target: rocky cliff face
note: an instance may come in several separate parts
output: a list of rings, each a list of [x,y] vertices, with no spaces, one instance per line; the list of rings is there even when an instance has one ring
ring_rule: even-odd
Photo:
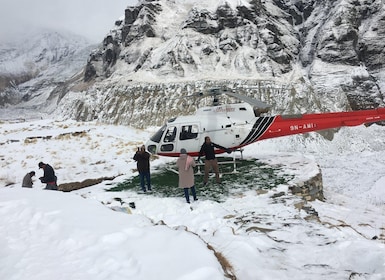
[[[142,0],[135,6],[126,8],[124,19],[116,21],[114,27],[98,48],[91,53],[81,79],[66,85],[66,90],[60,90],[64,96],[59,105],[60,114],[84,120],[97,120],[138,126],[159,125],[172,115],[183,114],[195,109],[200,100],[179,98],[214,87],[227,88],[267,101],[273,105],[272,113],[301,113],[315,111],[355,110],[383,106],[385,85],[384,79],[385,9],[381,0],[213,0],[206,1],[190,0]]]
[[[280,0],[252,1],[208,1],[206,5],[196,1],[150,1],[146,0],[135,7],[129,7],[125,12],[125,20],[116,22],[116,29],[105,38],[102,48],[91,55],[88,65],[91,68],[101,62],[106,67],[88,74],[86,78],[111,75],[111,69],[117,60],[123,60],[133,72],[158,70],[157,75],[173,74],[177,76],[184,76],[189,68],[198,69],[205,63],[213,69],[218,66],[246,75],[250,72],[273,76],[279,76],[293,70],[296,65],[309,68],[318,61],[335,65],[364,66],[369,71],[375,71],[383,67],[385,10],[381,1],[354,0],[348,1],[284,1]],[[190,2],[191,7],[185,3]]]

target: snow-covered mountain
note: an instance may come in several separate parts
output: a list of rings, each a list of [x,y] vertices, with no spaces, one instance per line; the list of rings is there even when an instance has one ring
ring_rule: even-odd
[[[111,123],[128,124],[138,127],[161,124],[170,117],[194,111],[201,100],[179,98],[213,88],[224,88],[261,99],[272,105],[272,113],[295,113],[365,109],[384,105],[385,75],[384,69],[385,23],[385,8],[381,0],[327,0],[323,1],[305,0],[140,0],[136,6],[127,7],[122,18],[118,19],[98,47],[89,53],[88,61],[79,67],[84,66],[84,73],[67,80],[64,84],[51,83],[45,77],[42,86],[59,103],[55,113],[80,120],[98,120]],[[22,89],[28,100],[30,86],[24,83]],[[49,58],[61,57],[48,52]],[[78,64],[71,60],[71,67]],[[19,76],[25,79],[29,75]]]
[[[142,0],[135,6],[126,8],[124,18],[117,20],[113,29],[104,39],[100,47],[90,54],[83,79],[77,83],[83,90],[69,92],[59,105],[61,114],[83,120],[98,119],[104,121],[138,126],[159,125],[166,119],[174,115],[195,110],[197,101],[183,100],[178,98],[215,87],[235,89],[240,93],[257,97],[272,104],[274,113],[300,113],[314,111],[334,111],[377,107],[384,104],[384,81],[385,9],[381,0],[329,0],[325,1],[303,0],[219,0],[202,1],[192,0]]]
[[[49,30],[35,29],[14,41],[0,44],[0,106],[6,106],[12,104],[17,104],[20,106],[31,106],[46,105],[46,100],[52,98],[57,100],[57,94],[52,94],[58,85],[62,85],[73,76],[80,73],[84,66],[88,55],[91,50],[90,43],[82,37],[77,35]]]

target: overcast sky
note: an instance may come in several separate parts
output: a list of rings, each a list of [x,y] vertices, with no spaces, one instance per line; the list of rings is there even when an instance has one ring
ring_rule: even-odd
[[[11,35],[21,31],[25,31],[34,26],[39,27],[45,27],[55,29],[65,29],[81,35],[83,35],[95,42],[101,42],[110,29],[114,26],[115,21],[124,15],[124,11],[127,6],[132,6],[137,4],[138,0],[0,0],[0,40],[4,42],[12,38]]]

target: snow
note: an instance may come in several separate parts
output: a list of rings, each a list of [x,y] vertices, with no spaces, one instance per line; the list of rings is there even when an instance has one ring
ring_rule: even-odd
[[[245,147],[244,158],[254,158],[273,166],[281,166],[284,173],[294,175],[293,182],[307,179],[316,174],[320,168],[323,176],[325,201],[306,202],[288,192],[288,185],[280,185],[266,192],[246,191],[240,195],[232,195],[221,203],[202,198],[190,205],[185,202],[183,196],[175,197],[160,197],[155,194],[142,195],[133,190],[107,193],[105,189],[136,175],[136,165],[132,158],[136,148],[144,142],[156,128],[139,130],[124,126],[108,125],[92,122],[84,123],[67,120],[40,119],[21,121],[12,120],[12,113],[8,111],[7,120],[0,121],[0,279],[10,280],[19,279],[43,280],[60,279],[173,279],[185,280],[206,279],[227,279],[225,274],[244,280],[259,279],[385,279],[385,174],[385,129],[377,125],[341,129],[331,142],[316,137],[304,138],[297,136],[267,140]],[[38,161],[47,162],[55,168],[60,184],[104,177],[115,178],[90,187],[71,192],[47,191],[38,179],[42,171],[37,168]],[[21,181],[26,172],[36,170],[34,189],[21,188]],[[158,158],[150,162],[153,169],[176,159]],[[303,204],[319,214],[311,215],[297,206]],[[228,265],[219,262],[220,256],[228,261]],[[283,192],[283,196],[274,199],[272,195]],[[129,207],[129,202],[135,202],[136,208]]]
[[[74,60],[73,55],[79,53],[83,50],[88,50],[90,43],[83,37],[62,31],[61,33],[46,29],[33,29],[26,35],[20,38],[6,43],[2,42],[0,44],[2,55],[0,58],[0,73],[8,75],[29,74],[34,76],[36,71],[55,71],[55,68],[46,70],[48,65],[57,64],[59,68],[63,64],[64,64],[56,74],[62,72],[68,76],[76,69],[81,69],[86,59],[86,55],[82,55],[80,61]],[[72,55],[71,63],[77,62],[75,66],[69,65],[68,58]]]

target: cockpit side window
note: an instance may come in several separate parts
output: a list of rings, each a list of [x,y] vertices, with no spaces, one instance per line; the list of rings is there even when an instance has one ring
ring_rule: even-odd
[[[163,134],[167,127],[167,125],[165,125],[161,127],[150,139],[154,142],[159,143],[161,139]]]
[[[164,139],[163,141],[167,143],[169,142],[173,142],[175,140],[177,128],[173,126],[172,126],[168,128],[165,134]]]
[[[198,126],[196,125],[186,125],[181,127],[181,130],[179,138],[180,140],[184,140],[193,139],[197,138],[198,134]]]

